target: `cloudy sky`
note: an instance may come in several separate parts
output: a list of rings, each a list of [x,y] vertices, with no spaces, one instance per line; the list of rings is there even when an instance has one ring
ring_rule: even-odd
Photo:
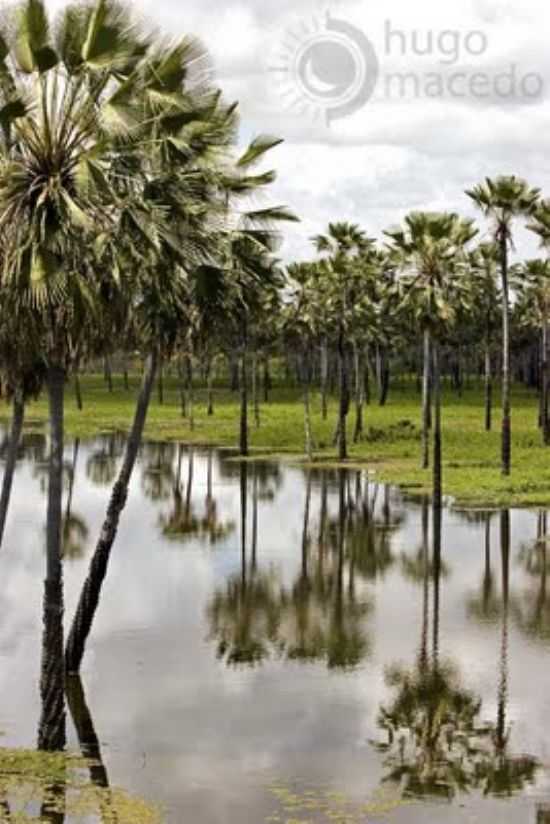
[[[550,163],[547,150],[550,134],[550,60],[547,43],[550,8],[545,0],[463,0],[453,5],[434,1],[387,0],[375,4],[360,0],[335,0],[329,4],[313,0],[185,0],[133,0],[138,11],[173,35],[191,33],[200,36],[212,54],[218,83],[230,99],[240,100],[243,141],[256,133],[275,133],[286,140],[272,155],[280,177],[272,193],[274,202],[286,203],[300,215],[302,223],[288,232],[284,253],[287,258],[310,255],[309,238],[332,220],[343,219],[358,222],[374,236],[413,209],[455,209],[474,214],[463,191],[489,174],[518,173],[550,194]],[[334,99],[347,94],[353,111],[327,125],[326,115],[336,106]],[[351,27],[336,43],[327,32],[326,12],[333,20]],[[518,253],[536,254],[536,243],[518,227]],[[378,81],[370,98],[361,106],[355,105],[374,75],[373,53],[378,64]],[[372,45],[369,58],[363,37]],[[53,5],[60,6],[64,0],[49,0]]]

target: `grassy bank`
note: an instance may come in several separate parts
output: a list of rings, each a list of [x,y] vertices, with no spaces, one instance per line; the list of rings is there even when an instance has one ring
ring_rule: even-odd
[[[537,424],[537,398],[533,393],[517,390],[514,396],[513,432],[513,475],[505,480],[500,473],[499,410],[495,410],[495,430],[488,434],[483,431],[483,400],[481,392],[472,390],[460,398],[448,390],[445,395],[443,415],[445,492],[465,504],[550,505],[550,449],[543,448]],[[350,463],[367,464],[380,478],[416,490],[429,490],[432,476],[418,468],[420,449],[420,399],[415,389],[393,391],[385,409],[373,404],[365,409],[366,440],[357,445],[350,444]],[[236,446],[239,410],[237,395],[222,391],[215,392],[215,416],[207,417],[205,392],[195,392],[195,430],[190,431],[188,421],[182,418],[177,387],[174,381],[166,380],[164,406],[154,397],[145,434],[152,439],[179,440],[203,445]],[[66,429],[69,435],[85,437],[106,431],[127,429],[132,417],[139,378],[133,377],[130,392],[124,390],[120,380],[115,381],[115,391],[110,395],[101,376],[83,377],[84,411],[78,412],[71,385],[67,387]],[[303,408],[297,390],[275,390],[269,404],[261,406],[261,426],[256,428],[251,414],[250,429],[253,454],[275,453],[301,457],[303,453]],[[337,405],[335,399],[331,399],[329,421],[321,419],[319,398],[313,397],[313,421],[317,447],[316,461],[332,464],[337,458],[332,443]],[[31,405],[27,413],[29,426],[40,429],[47,419],[47,401],[43,398]],[[11,409],[5,404],[0,407],[0,421],[7,422]],[[351,437],[354,415],[352,409],[349,420]]]

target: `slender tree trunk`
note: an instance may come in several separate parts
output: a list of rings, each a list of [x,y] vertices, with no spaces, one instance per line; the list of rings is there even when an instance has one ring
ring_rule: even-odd
[[[211,359],[210,359],[207,366],[207,415],[210,417],[214,415],[213,385],[214,377],[214,372],[213,363]]]
[[[240,426],[240,436],[239,441],[240,455],[244,457],[248,456],[249,452],[248,433],[248,381],[247,358],[248,337],[247,328],[247,320],[245,316],[242,326],[242,344],[241,367],[241,381]]]
[[[430,370],[431,348],[431,339],[429,329],[424,329],[424,340],[423,357],[424,361],[422,391],[422,469],[429,469],[429,446],[430,412],[431,403],[430,392]]]
[[[342,327],[339,336],[338,349],[340,384],[339,412],[338,427],[338,456],[341,461],[347,460],[348,456],[347,445],[347,428],[346,421],[349,408],[349,396],[347,366],[347,360],[344,343],[344,333]]]
[[[81,388],[80,378],[78,372],[76,372],[74,378],[75,397],[77,405],[78,410],[81,411],[83,410],[83,400]]]
[[[187,395],[186,404],[189,422],[190,431],[194,431],[195,420],[194,419],[194,392],[193,381],[194,377],[193,372],[193,360],[191,355],[188,355],[186,359],[186,377]]]
[[[488,433],[492,428],[492,409],[493,387],[492,375],[491,352],[491,343],[489,333],[486,340],[485,357],[485,429]]]
[[[50,425],[50,445],[46,545],[47,555],[47,570],[45,583],[43,621],[43,639],[40,688],[42,711],[39,725],[38,744],[39,749],[47,751],[63,750],[66,741],[65,722],[63,646],[64,642],[63,629],[62,531],[63,454],[64,450],[64,402],[65,372],[60,366],[49,366],[47,379]]]
[[[434,444],[433,467],[433,507],[441,509],[442,505],[442,445],[441,422],[441,397],[440,364],[440,349],[438,341],[434,341],[433,347],[433,351],[434,415]]]
[[[381,356],[381,383],[379,403],[380,407],[385,407],[388,399],[390,384],[390,369],[387,351],[383,350]]]
[[[181,416],[184,418],[187,417],[187,397],[185,377],[185,369],[184,365],[183,360],[180,360],[178,364],[179,385],[180,393]]]
[[[104,377],[107,384],[109,393],[113,393],[113,389],[112,370],[111,361],[109,356],[105,356],[104,361]]]
[[[269,361],[269,357],[266,353],[263,360],[263,384],[264,402],[265,404],[269,403],[269,397],[270,391],[272,387],[272,383],[270,373]]]
[[[329,372],[328,353],[328,342],[326,336],[324,336],[321,343],[321,395],[322,417],[325,422],[328,416],[328,376]]]
[[[255,349],[252,356],[252,398],[255,424],[256,428],[259,428],[261,423],[260,416],[260,408],[258,388],[258,357]]]
[[[542,376],[542,423],[543,439],[545,446],[550,445],[550,423],[549,408],[550,378],[549,349],[550,339],[548,322],[545,320],[543,324],[543,341],[542,345],[543,351]]]
[[[510,323],[509,300],[508,259],[507,231],[501,227],[500,236],[501,268],[502,272],[502,309],[503,331],[502,396],[502,473],[505,477],[511,474],[511,389],[510,366]]]
[[[119,475],[113,489],[105,520],[90,566],[89,572],[83,587],[68,639],[66,651],[66,668],[68,673],[75,673],[79,671],[88,637],[99,602],[103,582],[106,575],[111,552],[116,537],[121,515],[126,503],[130,481],[139,450],[155,380],[158,362],[158,353],[154,350],[147,359],[132,426],[126,445],[125,453]]]
[[[304,359],[303,378],[304,415],[305,439],[305,449],[307,457],[311,462],[313,459],[314,443],[312,427],[310,395],[310,376],[307,364],[307,355]]]
[[[356,342],[353,345],[354,367],[355,389],[356,417],[354,435],[354,444],[362,440],[364,433],[363,411],[364,405],[364,378],[363,365],[360,350]]]
[[[25,406],[22,388],[17,387],[13,399],[13,408],[9,443],[4,471],[2,490],[0,500],[0,546],[1,546],[3,538],[13,482],[19,447],[20,445],[25,413]]]
[[[162,359],[159,363],[158,374],[158,402],[160,406],[164,405],[164,369]]]
[[[125,356],[123,367],[123,382],[125,391],[130,391],[130,383],[129,379],[128,362]]]

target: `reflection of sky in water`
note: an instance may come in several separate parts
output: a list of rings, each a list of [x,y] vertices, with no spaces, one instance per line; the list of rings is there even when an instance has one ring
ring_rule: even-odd
[[[215,590],[225,591],[227,579],[241,571],[239,465],[214,458],[213,491],[219,518],[237,527],[216,546],[194,539],[183,545],[162,535],[160,521],[172,510],[169,473],[166,500],[153,501],[144,496],[143,466],[154,465],[159,453],[146,447],[134,478],[83,669],[83,679],[112,782],[160,801],[167,809],[169,822],[262,822],[275,808],[264,787],[276,779],[296,779],[346,792],[352,799],[367,800],[382,779],[381,760],[369,742],[380,737],[376,722],[380,705],[390,699],[383,672],[392,663],[414,664],[420,639],[423,587],[404,578],[399,556],[417,554],[421,538],[421,514],[418,505],[405,505],[395,493],[391,496],[392,515],[399,509],[405,519],[389,540],[397,562],[375,581],[357,580],[358,597],[374,603],[364,622],[372,654],[354,672],[327,671],[326,665],[284,662],[274,657],[254,669],[231,669],[216,659],[216,643],[210,640],[205,611]],[[37,465],[19,465],[0,563],[0,726],[7,744],[34,746],[37,724],[45,507]],[[450,573],[441,579],[441,658],[451,657],[462,675],[462,684],[482,698],[482,720],[496,721],[500,632],[499,622],[482,624],[468,617],[468,600],[481,591],[484,567],[484,525],[468,524],[459,513],[444,513],[443,559]],[[527,641],[510,617],[508,718],[512,725],[510,752],[534,755],[545,765],[550,764],[550,692],[546,689],[550,660],[550,642]],[[260,483],[258,561],[260,569],[274,568],[288,589],[300,578],[305,482],[301,469],[281,467],[279,475]],[[389,821],[434,822],[535,821],[535,802],[545,796],[546,774],[541,769],[536,787],[510,802],[464,798],[454,806],[416,805],[391,813]],[[106,509],[110,487],[92,483],[86,472],[93,446],[82,445],[74,485],[73,510],[89,527],[87,555],[65,564],[66,618],[72,616],[91,550]],[[528,591],[535,600],[538,582],[518,565],[519,545],[536,537],[536,515],[525,512],[512,512],[511,596],[515,604]],[[207,486],[207,460],[204,454],[195,456],[192,503],[196,515],[203,518]],[[497,595],[500,591],[500,552],[497,516],[492,523],[492,564]],[[313,536],[319,530],[320,478],[314,477],[310,525]],[[333,481],[329,494],[329,514],[337,518],[339,496]],[[177,448],[160,455],[177,466]],[[187,478],[187,453],[182,462],[183,497]],[[252,528],[252,498],[248,498],[249,540]],[[379,491],[377,513],[382,512],[383,490]],[[253,484],[253,468],[248,467],[249,491]],[[72,448],[67,446],[66,459],[71,462]]]

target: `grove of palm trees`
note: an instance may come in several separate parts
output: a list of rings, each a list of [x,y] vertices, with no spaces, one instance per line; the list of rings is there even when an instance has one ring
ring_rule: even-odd
[[[0,600],[0,654],[16,696],[19,678],[37,687],[0,719],[9,741],[0,751],[0,821],[102,822],[251,821],[362,821],[386,812],[396,821],[430,822],[427,801],[443,804],[449,823],[466,821],[460,810],[484,803],[487,817],[505,797],[507,820],[546,820],[545,753],[535,732],[548,722],[524,679],[546,654],[546,509],[550,501],[550,191],[509,171],[471,180],[458,208],[404,207],[397,222],[373,233],[362,217],[333,215],[308,238],[307,253],[289,252],[288,235],[311,220],[294,202],[279,203],[276,172],[285,141],[252,126],[214,79],[208,52],[191,34],[175,39],[117,0],[70,1],[54,12],[44,0],[19,0],[0,14],[0,377],[3,479],[0,500],[0,558],[7,584]],[[362,757],[369,766],[368,798],[358,802],[353,766]],[[106,726],[105,741],[96,730],[80,673]],[[528,234],[539,255],[524,258],[515,241]],[[498,524],[500,577],[492,548],[491,523]],[[341,763],[349,767],[343,793],[336,787]],[[89,799],[74,773],[89,771]],[[538,804],[526,813],[530,791]],[[516,651],[525,673],[513,668]]]

